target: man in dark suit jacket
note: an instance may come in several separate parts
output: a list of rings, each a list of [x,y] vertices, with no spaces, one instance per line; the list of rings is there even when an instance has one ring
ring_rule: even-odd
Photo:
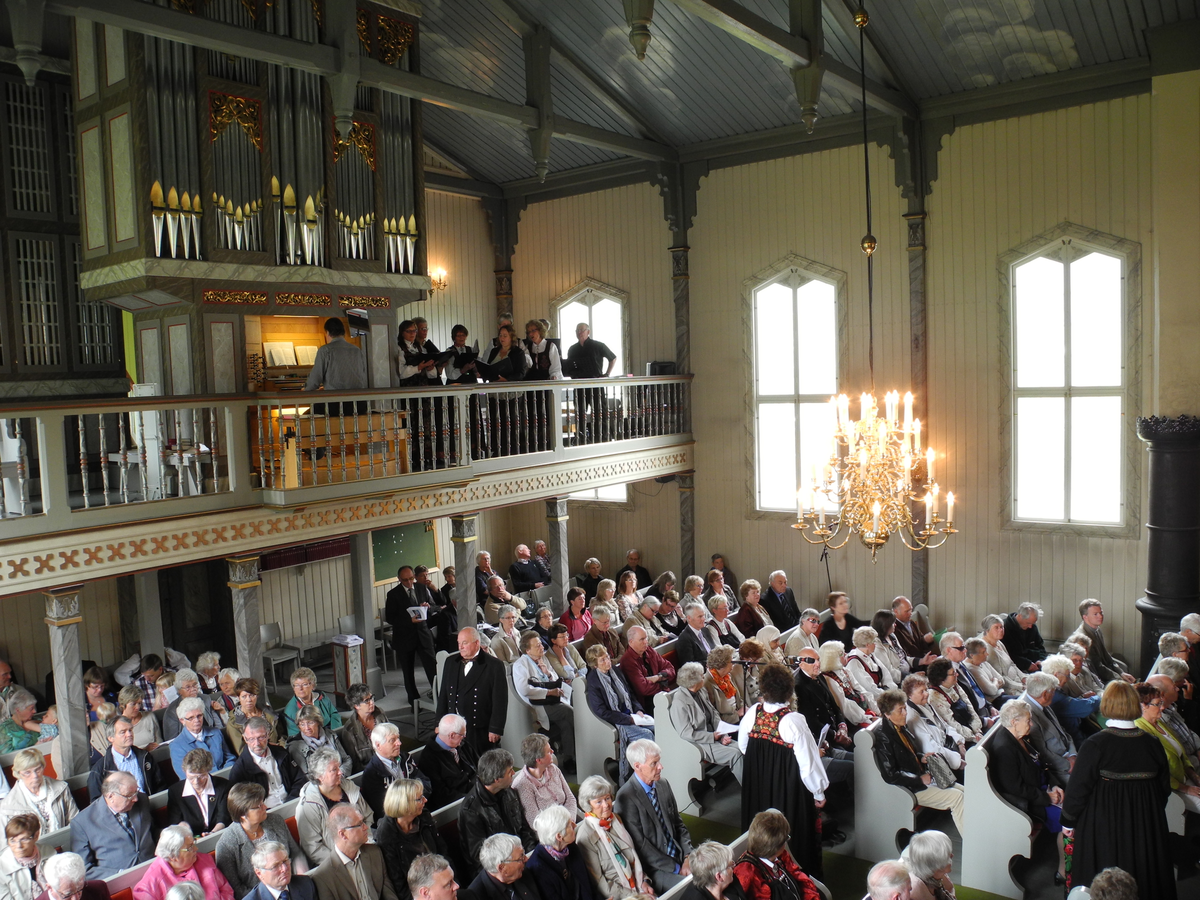
[[[424,585],[417,583],[412,566],[402,566],[398,572],[399,584],[386,595],[385,618],[392,627],[392,643],[403,671],[409,704],[413,706],[420,694],[415,679],[415,663],[419,656],[431,687],[435,679],[436,660],[434,653],[434,638],[430,625],[436,623],[442,609],[433,593]],[[414,617],[408,611],[410,607],[420,607],[426,609],[426,618]]]
[[[519,593],[531,591],[548,583],[532,559],[532,555],[528,546],[520,543],[515,550],[516,559],[510,567],[509,576],[513,584],[514,592]]]
[[[632,549],[626,554],[626,564],[616,573],[615,582],[619,585],[622,574],[627,571],[633,571],[637,579],[638,591],[652,586],[653,581],[648,570],[640,565],[640,550]]]
[[[243,733],[245,747],[231,768],[229,779],[231,785],[247,782],[259,784],[267,793],[267,804],[270,808],[297,797],[303,786],[307,781],[290,754],[282,748],[269,744],[267,740],[267,728],[264,717],[255,717],[248,720]],[[278,771],[283,797],[272,797],[269,773],[255,759],[263,760],[269,770],[268,756],[273,760]]]
[[[508,704],[507,674],[503,662],[481,651],[479,632],[474,628],[469,627],[461,629],[458,636],[459,657],[452,656],[446,660],[436,711],[439,718],[449,713],[456,713],[467,721],[466,736],[475,752],[481,754],[500,742],[506,720]]]
[[[228,793],[232,785],[226,778],[211,775],[208,771],[194,772],[187,769],[187,761],[185,757],[185,768],[187,772],[185,780],[172,784],[168,789],[168,823],[173,824],[185,823],[195,835],[207,835],[220,825],[228,826],[232,823],[227,804]],[[198,796],[206,796],[206,813],[201,812]]]
[[[1023,672],[1032,672],[1038,669],[1042,660],[1048,655],[1036,623],[1042,611],[1034,603],[1024,602],[1016,610],[1005,618],[1003,641],[1015,666]]]
[[[131,720],[124,716],[118,716],[110,726],[110,747],[92,767],[88,781],[89,798],[93,802],[101,796],[101,785],[107,775],[115,771],[128,771],[128,767],[120,767],[114,754],[133,763],[142,776],[138,779],[138,790],[148,795],[162,790],[160,769],[147,752],[133,746],[134,726]]]
[[[268,841],[258,844],[250,860],[255,873],[260,883],[242,900],[276,900],[276,896],[284,889],[288,890],[291,900],[317,900],[317,887],[309,876],[293,874],[286,846],[274,841]]]
[[[62,852],[48,858],[43,856],[44,875],[48,886],[55,891],[55,897],[51,896],[50,889],[37,894],[36,900],[60,900],[65,897],[74,900],[109,900],[110,894],[107,883],[102,880],[86,880],[84,860],[77,854],[70,852]]]
[[[516,836],[526,851],[531,852],[537,845],[537,839],[526,821],[520,798],[511,786],[514,773],[514,759],[508,751],[499,748],[486,752],[480,759],[477,778],[470,792],[464,797],[459,809],[458,826],[464,860],[472,874],[480,870],[480,851],[488,836],[502,833]]]
[[[525,869],[525,853],[519,838],[508,833],[492,834],[483,843],[481,850],[482,869],[471,883],[470,890],[479,900],[541,900],[542,895],[532,877]],[[587,895],[581,891],[580,896]]]
[[[376,845],[367,843],[370,836],[369,826],[360,812],[350,804],[340,804],[330,811],[327,821],[327,833],[333,837],[335,850],[326,860],[311,873],[311,878],[316,887],[319,900],[361,900],[361,895],[347,861],[361,871],[366,883],[367,895],[378,900],[399,900],[387,874],[382,851]]]
[[[801,611],[796,602],[794,592],[788,585],[786,573],[780,569],[771,573],[766,590],[762,591],[760,603],[781,633],[799,624]]]
[[[102,782],[102,795],[70,821],[71,849],[84,860],[87,877],[94,879],[104,879],[153,858],[156,837],[152,834],[152,822],[147,795],[138,792],[136,780],[127,772],[113,772]]]
[[[417,768],[416,763],[408,753],[402,749],[398,727],[391,723],[381,723],[372,731],[371,738],[374,754],[364,769],[360,786],[363,797],[375,815],[375,822],[384,819],[384,801],[387,790],[394,781],[401,778],[417,780],[423,783],[426,796],[432,792],[432,786],[427,776]]]
[[[675,662],[677,670],[689,662],[696,662],[705,668],[709,652],[721,644],[716,635],[705,626],[707,611],[701,603],[693,603],[684,609],[687,624],[679,634],[675,647]]]
[[[938,655],[938,648],[933,636],[931,627],[923,614],[914,610],[912,603],[907,597],[899,596],[893,600],[891,608],[896,620],[893,633],[913,671],[923,671]]]
[[[439,721],[436,732],[426,744],[418,761],[418,766],[428,777],[432,784],[432,795],[429,799],[428,807],[431,812],[441,808],[463,797],[471,788],[476,778],[478,758],[466,737],[466,721],[456,714],[448,714]]]
[[[689,873],[687,858],[693,850],[690,834],[682,820],[670,785],[662,779],[661,750],[654,741],[638,739],[627,748],[627,757],[635,773],[618,791],[614,803],[614,809],[630,834],[634,848],[642,862],[645,872],[660,895],[679,883]]]

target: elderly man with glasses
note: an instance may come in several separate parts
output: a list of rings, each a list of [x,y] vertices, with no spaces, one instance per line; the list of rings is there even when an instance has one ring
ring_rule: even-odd
[[[321,900],[399,900],[387,874],[382,851],[374,844],[368,843],[371,836],[368,821],[356,808],[348,804],[339,804],[330,811],[327,821],[327,832],[334,842],[334,852],[312,872],[311,877]]]
[[[993,708],[980,684],[976,680],[968,667],[965,640],[959,633],[951,631],[944,634],[939,643],[939,648],[946,659],[950,661],[958,677],[958,683],[965,693],[983,724],[984,731],[990,728],[998,718],[998,711]]]
[[[39,895],[35,900],[109,900],[109,891],[107,885],[101,880],[87,880],[85,861],[76,853],[66,852],[47,858],[44,864],[44,872],[48,889]]]
[[[109,774],[102,783],[102,795],[70,822],[72,851],[83,858],[88,878],[104,879],[151,859],[155,848],[148,798],[139,792],[134,776],[122,771]]]
[[[317,900],[317,890],[311,878],[306,875],[294,874],[286,845],[273,841],[265,841],[257,845],[251,859],[251,865],[260,883],[245,896],[244,900],[279,900],[282,892],[287,891],[290,900]]]

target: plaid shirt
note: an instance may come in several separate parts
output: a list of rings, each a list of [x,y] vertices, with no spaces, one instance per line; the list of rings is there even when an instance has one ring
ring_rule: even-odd
[[[149,680],[143,675],[140,675],[131,682],[144,692],[143,710],[148,711],[152,711],[158,695],[158,690],[155,683]],[[163,673],[172,673],[176,669],[169,667],[164,667]]]

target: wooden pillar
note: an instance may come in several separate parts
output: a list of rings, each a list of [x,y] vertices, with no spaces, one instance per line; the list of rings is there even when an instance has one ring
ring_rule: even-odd
[[[85,695],[82,679],[82,659],[79,638],[81,584],[43,592],[47,608],[45,621],[49,628],[50,645],[57,706],[64,711],[59,718],[59,752],[56,762],[60,779],[88,772],[89,740],[87,719],[83,712],[86,708]]]
[[[369,531],[350,536],[350,556],[352,603],[352,610],[355,620],[355,633],[364,638],[363,652],[366,663],[366,682],[378,696],[383,696],[384,692],[381,672],[377,663],[375,631],[375,622],[377,610],[374,598],[374,587],[372,571],[372,551]]]
[[[688,253],[690,249],[686,246],[674,246],[669,249],[672,260],[672,282],[676,329],[676,372],[681,375],[690,373],[690,283]],[[683,414],[685,432],[691,432],[691,407],[690,392],[685,392]]]
[[[681,570],[678,574],[678,584],[680,590],[684,580],[688,575],[697,574],[695,563],[695,480],[694,471],[678,475],[680,506],[680,532]]]
[[[454,592],[459,628],[474,627],[477,622],[477,600],[475,590],[474,572],[477,549],[477,534],[478,514],[470,514],[458,516],[451,516],[453,553],[456,576],[456,584]]]
[[[237,655],[237,668],[244,674],[258,681],[265,689],[262,651],[259,588],[261,584],[259,572],[259,557],[254,555],[225,559],[229,569],[228,586],[231,590]]]
[[[163,629],[158,575],[157,571],[134,573],[133,579],[136,601],[140,655],[156,654],[165,659],[165,643]]]
[[[904,215],[908,225],[909,294],[910,312],[910,342],[911,390],[914,396],[914,416],[928,423],[928,353],[927,349],[925,212],[921,210]],[[909,596],[913,605],[928,603],[929,550],[920,550],[911,553],[911,583]],[[924,510],[918,504],[914,504],[914,520],[918,521]]]
[[[565,597],[570,577],[568,550],[568,515],[567,498],[546,499],[546,518],[548,525],[547,547],[549,551],[552,579],[555,589],[552,601],[552,610],[556,618],[565,611]]]

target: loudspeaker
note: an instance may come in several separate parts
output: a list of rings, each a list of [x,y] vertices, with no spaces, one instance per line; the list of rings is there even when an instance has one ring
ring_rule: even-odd
[[[646,376],[676,375],[676,363],[673,361],[654,361],[646,363]]]

